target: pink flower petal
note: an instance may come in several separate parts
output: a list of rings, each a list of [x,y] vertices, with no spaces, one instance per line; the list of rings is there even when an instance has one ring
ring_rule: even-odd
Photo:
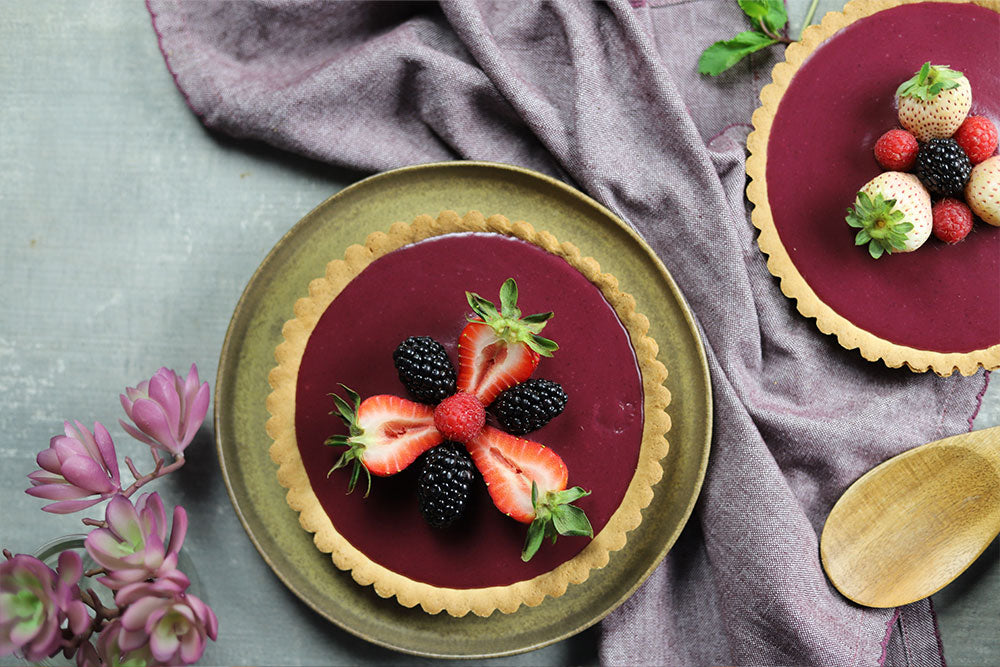
[[[162,610],[169,602],[161,598],[149,595],[141,596],[131,601],[128,605],[121,617],[123,627],[130,630],[144,629],[148,631],[149,619],[158,612],[162,616]],[[116,603],[121,607],[121,603],[116,595]]]
[[[118,638],[118,645],[123,652],[129,652],[144,646],[147,640],[145,631],[141,628],[134,630],[129,630],[123,627]]]
[[[63,462],[69,458],[75,456],[80,456],[86,458],[90,458],[85,446],[79,440],[63,436],[56,436],[50,445],[51,449],[55,452],[60,463],[60,469]]]
[[[205,648],[205,642],[200,633],[193,631],[189,631],[181,638],[180,645],[180,656],[183,663],[188,665],[196,663],[201,657]]]
[[[26,476],[32,481],[34,486],[45,484],[57,484],[68,485],[66,481],[61,475],[43,470],[36,470]]]
[[[182,506],[175,506],[174,510],[170,537],[167,549],[168,553],[177,554],[182,547],[187,532],[188,522],[186,511]]]
[[[180,642],[178,636],[172,632],[171,624],[163,623],[158,623],[150,636],[149,644],[151,652],[156,659],[162,662],[168,662],[174,655],[177,651]]]
[[[185,429],[182,438],[185,446],[191,442],[206,417],[210,399],[209,385],[205,383],[200,387],[190,403],[186,406],[187,412],[184,417],[185,423],[184,425]]]
[[[40,451],[35,460],[41,468],[53,474],[59,474],[60,470],[60,462],[57,453],[52,447],[55,437],[50,440],[50,448]]]
[[[164,367],[150,379],[149,394],[150,399],[156,401],[163,409],[169,422],[174,429],[174,435],[180,435],[175,428],[180,424],[182,412],[181,400],[178,394],[178,385],[176,375]]]
[[[107,471],[93,459],[77,456],[73,456],[64,461],[62,467],[62,473],[67,481],[79,487],[95,493],[110,493],[118,490],[116,485],[108,478]]]
[[[159,446],[174,454],[179,454],[182,450],[175,438],[163,408],[157,403],[148,399],[140,399],[133,404],[133,421],[141,431],[155,440]]]
[[[112,531],[120,538],[126,541],[130,546],[137,547],[143,545],[143,537],[137,512],[128,499],[121,495],[117,495],[109,501],[106,510],[106,519]]]
[[[91,622],[91,618],[88,612],[88,607],[82,601],[76,600],[71,603],[66,611],[70,629],[75,635],[82,635],[89,626]]]
[[[154,447],[159,447],[159,444],[154,440],[144,434],[133,426],[119,419],[119,423],[128,434],[141,442]]]
[[[28,488],[25,492],[30,496],[51,500],[73,500],[82,498],[93,494],[88,491],[67,483],[63,481],[56,483],[42,484]]]
[[[104,466],[109,472],[114,483],[118,485],[120,481],[117,456],[115,446],[111,437],[106,428],[99,422],[95,422],[94,429],[95,440],[101,456],[101,460]]]
[[[74,500],[57,502],[45,506],[41,508],[43,511],[58,514],[70,514],[90,507],[103,500],[100,496],[89,500]]]
[[[95,440],[93,434],[79,421],[73,420],[79,435],[75,438],[82,443],[86,449],[88,456],[96,461],[101,460],[100,451]]]
[[[216,640],[218,629],[218,620],[215,614],[211,608],[199,598],[192,594],[188,594],[184,597],[195,612],[200,620],[204,625],[208,635],[212,640]]]
[[[82,560],[79,554],[76,551],[66,550],[61,552],[58,558],[58,562],[57,569],[60,581],[67,586],[73,586],[78,582],[83,573]]]

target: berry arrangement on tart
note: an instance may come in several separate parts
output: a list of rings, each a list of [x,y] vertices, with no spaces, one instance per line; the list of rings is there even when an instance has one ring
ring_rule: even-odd
[[[590,494],[578,486],[567,490],[568,468],[553,448],[517,436],[540,428],[562,411],[568,399],[558,383],[546,380],[529,381],[542,356],[551,356],[559,345],[539,335],[553,312],[540,313],[523,318],[517,306],[518,292],[515,280],[506,279],[500,289],[500,308],[478,294],[466,292],[466,298],[474,314],[458,336],[459,369],[457,376],[443,346],[431,337],[407,337],[392,354],[401,382],[415,398],[436,404],[432,407],[392,395],[378,395],[362,400],[358,394],[342,384],[349,400],[330,394],[349,433],[331,436],[325,444],[347,448],[329,472],[349,465],[352,470],[347,492],[352,492],[362,471],[367,478],[366,497],[371,488],[371,475],[394,476],[426,452],[417,488],[422,515],[432,527],[447,528],[461,518],[468,503],[472,479],[470,461],[480,474],[498,511],[529,526],[521,559],[531,560],[547,536],[555,541],[557,535],[593,537],[593,531],[584,511],[570,503]],[[506,432],[486,424],[486,408],[497,403],[499,424],[517,433]]]
[[[487,615],[536,605],[585,580],[626,544],[627,533],[641,523],[641,510],[652,500],[652,487],[661,477],[668,428],[666,373],[633,299],[591,259],[528,224],[472,212],[463,217],[447,212],[394,225],[329,264],[325,276],[310,283],[310,297],[299,300],[276,353],[279,364],[270,374],[268,433],[288,502],[321,551],[329,552],[335,565],[381,596],[434,613]]]
[[[967,78],[960,72],[943,65],[932,65],[928,60],[915,75],[900,85],[895,94],[900,126],[888,131],[877,140],[873,149],[876,160],[885,171],[862,187],[847,215],[847,223],[858,230],[855,245],[866,245],[873,259],[894,252],[911,252],[922,246],[931,235],[950,245],[965,239],[973,228],[974,215],[988,224],[1000,227],[1000,156],[995,155],[998,143],[997,128],[987,116],[968,115],[972,105],[972,88]]]
[[[851,0],[841,13],[830,13],[787,49],[785,61],[775,66],[770,84],[763,89],[748,143],[749,194],[760,247],[784,294],[795,300],[797,309],[847,349],[858,349],[866,359],[922,372],[975,374],[980,368],[1000,368],[1000,233],[995,223],[997,166],[995,129],[1000,122],[1000,65],[979,54],[995,47],[1000,29],[1000,1],[930,2],[915,0]]]

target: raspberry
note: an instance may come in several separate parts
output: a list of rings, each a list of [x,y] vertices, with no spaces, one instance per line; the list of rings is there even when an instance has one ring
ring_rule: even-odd
[[[485,409],[478,399],[472,394],[460,392],[443,400],[434,410],[434,423],[436,428],[447,440],[464,443],[476,437],[480,432],[485,424]]]
[[[400,380],[411,394],[418,400],[425,403],[434,404],[455,393],[456,389],[456,373],[444,347],[431,337],[408,337],[393,351],[393,358]]]
[[[971,210],[964,202],[953,198],[943,198],[932,207],[933,223],[933,234],[940,240],[950,244],[957,243],[966,237],[973,227],[973,219]]]
[[[874,151],[876,159],[883,168],[889,171],[908,171],[912,168],[918,152],[918,143],[914,136],[908,131],[899,129],[893,129],[882,135],[875,144]]]
[[[968,116],[956,132],[953,137],[966,154],[973,165],[980,163],[993,155],[998,145],[998,132],[996,127],[988,118],[981,116]]]
[[[491,405],[490,409],[502,427],[509,433],[516,435],[522,435],[540,428],[562,412],[567,402],[567,395],[558,383],[544,379],[530,379],[522,383],[503,391]]]
[[[929,191],[944,197],[956,196],[962,192],[969,177],[972,167],[969,159],[954,139],[935,138],[922,145],[917,156],[914,173]]]

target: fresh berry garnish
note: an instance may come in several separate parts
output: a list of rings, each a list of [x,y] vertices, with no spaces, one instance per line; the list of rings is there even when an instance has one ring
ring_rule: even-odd
[[[550,448],[487,426],[477,437],[465,445],[487,485],[493,503],[503,513],[520,522],[530,524],[522,555],[523,561],[528,561],[537,551],[544,537],[555,539],[557,534],[566,535],[593,536],[592,527],[583,510],[570,504],[590,493],[577,486],[567,490],[568,471],[562,459]]]
[[[975,214],[985,222],[994,226],[1000,226],[1000,155],[991,157],[974,167],[965,190],[965,200]]]
[[[333,435],[324,443],[331,446],[344,446],[348,448],[329,472],[353,464],[347,492],[352,492],[362,470],[368,478],[367,495],[371,485],[370,475],[385,476],[394,474],[404,469],[425,451],[441,443],[444,439],[434,425],[434,415],[432,407],[389,395],[376,395],[362,401],[357,393],[342,385],[350,401],[331,393],[336,407],[336,412],[348,427],[348,435]]]
[[[940,240],[950,244],[956,243],[964,239],[972,229],[973,219],[971,210],[964,202],[953,198],[943,198],[932,206],[933,222],[933,234]]]
[[[567,395],[558,383],[545,379],[530,379],[500,393],[495,401],[491,404],[490,409],[504,430],[515,435],[522,435],[540,428],[564,410],[567,402]]]
[[[883,172],[863,186],[846,218],[847,224],[859,230],[855,238],[856,245],[867,245],[870,255],[877,259],[885,253],[913,251],[925,242],[932,230],[931,196],[914,175],[898,172]]]
[[[971,172],[972,166],[967,156],[954,139],[940,139],[932,139],[921,146],[917,156],[914,172],[927,189],[934,193],[947,197],[959,195],[963,190]]]
[[[998,132],[996,126],[987,118],[983,116],[969,116],[956,131],[953,137],[958,144],[966,154],[973,165],[981,163],[993,155],[998,145]]]
[[[471,486],[475,473],[475,468],[471,458],[464,446],[456,443],[445,442],[428,451],[424,456],[419,475],[417,491],[420,511],[429,525],[436,528],[445,528],[456,522],[464,513],[468,504]]]
[[[433,420],[435,428],[448,440],[463,443],[467,442],[477,436],[485,424],[485,409],[477,397],[471,394],[460,392],[440,402],[433,411]]]
[[[899,86],[896,92],[898,115],[901,126],[912,133],[920,143],[936,138],[946,138],[952,136],[966,118],[972,103],[971,85],[964,75],[945,66],[933,66],[927,61],[915,75]]]
[[[435,404],[456,392],[456,372],[443,345],[428,336],[406,338],[393,352],[393,359],[400,380],[413,397],[421,402]]]
[[[917,155],[919,145],[915,137],[907,130],[893,129],[882,135],[877,141],[874,147],[874,153],[877,161],[885,170],[905,172],[911,170]]]
[[[515,281],[509,278],[502,285],[500,291],[500,310],[491,302],[473,293],[466,292],[467,299],[477,317],[471,318],[460,334],[458,343],[459,359],[457,391],[474,394],[483,405],[489,405],[500,392],[527,379],[538,365],[540,356],[550,356],[559,347],[556,343],[538,335],[553,314],[549,311],[521,318],[521,312],[516,306],[518,293]]]

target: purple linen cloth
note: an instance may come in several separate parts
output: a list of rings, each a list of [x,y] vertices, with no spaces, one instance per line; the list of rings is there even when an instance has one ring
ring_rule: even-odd
[[[867,362],[797,314],[765,267],[743,193],[746,125],[779,52],[760,53],[717,80],[696,74],[697,56],[709,43],[747,28],[734,0],[701,0],[598,4],[593,2],[521,3],[450,1],[439,4],[339,3],[320,1],[195,2],[148,0],[166,62],[193,111],[210,128],[239,137],[254,138],[318,160],[367,172],[450,159],[490,160],[528,167],[569,181],[619,214],[651,244],[687,296],[706,343],[715,401],[713,450],[703,492],[690,523],[665,561],[635,595],[601,624],[601,660],[608,664],[709,664],[938,665],[944,663],[929,600],[895,610],[873,610],[850,604],[829,586],[818,559],[818,535],[826,515],[841,492],[864,471],[909,447],[969,429],[989,374],[944,379]]]

